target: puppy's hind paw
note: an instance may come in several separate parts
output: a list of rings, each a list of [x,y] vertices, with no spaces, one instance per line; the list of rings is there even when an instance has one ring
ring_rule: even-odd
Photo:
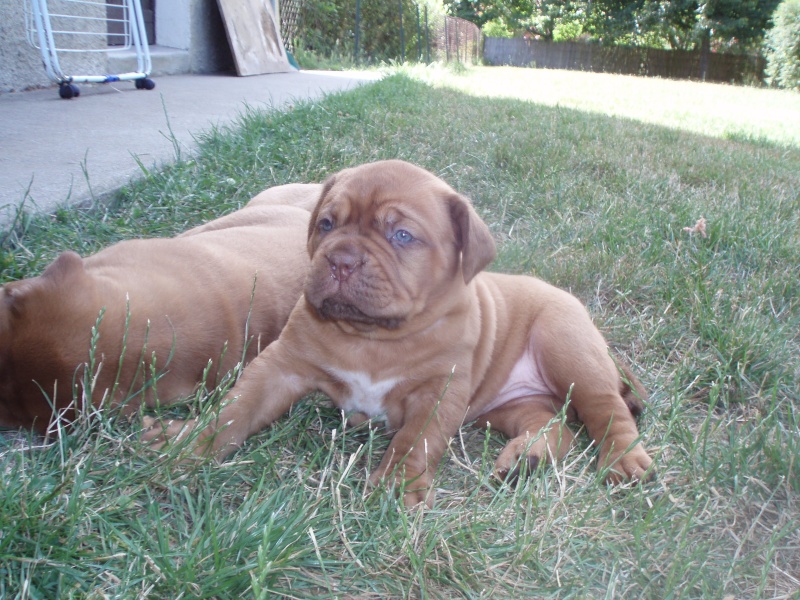
[[[608,456],[599,464],[604,465],[606,484],[617,485],[629,482],[649,483],[656,480],[656,474],[652,460],[641,445],[637,445],[627,452],[617,456]]]
[[[494,465],[494,476],[502,482],[513,483],[523,477],[527,477],[534,473],[542,461],[547,462],[547,455],[548,451],[547,438],[545,434],[534,436],[527,433],[510,440],[498,456]]]

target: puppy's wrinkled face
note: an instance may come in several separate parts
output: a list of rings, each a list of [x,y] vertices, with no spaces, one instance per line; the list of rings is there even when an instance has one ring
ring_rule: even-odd
[[[387,329],[398,329],[425,310],[429,309],[455,285],[463,283],[460,268],[460,249],[453,221],[451,205],[459,197],[449,186],[423,169],[398,161],[383,161],[340,172],[327,182],[310,224],[308,245],[311,256],[311,269],[305,289],[306,298],[321,318]]]

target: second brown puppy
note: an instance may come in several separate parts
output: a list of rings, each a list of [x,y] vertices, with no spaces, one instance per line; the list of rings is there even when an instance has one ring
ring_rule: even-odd
[[[380,418],[396,433],[371,482],[392,478],[405,483],[404,502],[410,506],[433,501],[432,477],[452,437],[463,423],[475,420],[507,435],[511,439],[496,461],[497,474],[504,477],[524,459],[531,464],[564,456],[574,436],[557,416],[566,404],[568,419],[582,421],[599,449],[599,464],[611,482],[640,479],[649,474],[651,460],[640,442],[634,415],[641,410],[641,386],[626,369],[623,378],[583,305],[573,296],[535,278],[480,272],[495,258],[495,242],[469,201],[429,172],[401,161],[383,161],[343,171],[328,179],[310,222],[308,244],[312,267],[303,293],[279,339],[260,353],[228,395],[217,421],[199,434],[193,451],[221,458],[240,447],[246,439],[285,413],[294,401],[313,390],[321,390],[355,421]],[[165,430],[150,420],[144,437],[158,447],[196,424],[171,421]]]
[[[312,207],[308,200],[319,196],[321,184],[292,184],[268,189],[249,202],[246,207],[171,238],[125,240],[84,258],[73,252],[63,252],[41,275],[0,286],[0,427],[29,427],[43,433],[57,422],[71,422],[82,408],[123,405],[126,412],[135,412],[142,402],[166,404],[192,393],[200,383],[213,386],[240,361],[250,361],[259,350],[277,338],[301,292],[308,266],[304,240]]]

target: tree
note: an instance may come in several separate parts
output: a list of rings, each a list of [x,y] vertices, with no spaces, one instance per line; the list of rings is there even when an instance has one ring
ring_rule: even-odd
[[[698,4],[697,12],[698,16],[698,27],[709,31],[710,37],[715,41],[724,43],[733,40],[741,46],[750,49],[760,44],[769,25],[770,19],[780,0],[713,0]]]
[[[765,44],[766,48],[767,64],[766,75],[769,84],[800,91],[800,0],[784,0],[775,11],[772,29],[768,32]]]
[[[586,0],[571,1],[555,0],[501,0],[492,2],[476,0],[444,0],[445,10],[451,15],[466,19],[482,27],[490,22],[497,27],[507,29],[519,35],[528,34],[535,35],[547,40],[552,40],[557,29],[568,23],[574,23],[587,3]]]
[[[560,31],[570,31],[569,37],[575,37],[583,31],[582,21],[587,3],[581,0],[575,1],[539,0],[533,3],[533,10],[531,14],[520,20],[520,26],[528,33],[539,36],[546,40],[553,40]]]
[[[501,19],[506,11],[506,2],[489,2],[478,0],[444,0],[443,4],[447,13],[452,16],[462,18],[474,23],[480,27],[490,21]]]
[[[656,43],[652,45],[662,45],[670,49],[690,50],[695,46],[697,35],[696,27],[698,6],[696,0],[672,0],[668,2],[647,2],[643,7],[641,19],[641,28],[649,33]]]
[[[698,6],[697,30],[700,41],[700,78],[705,79],[708,68],[708,59],[711,47],[712,39],[721,45],[734,46],[744,50],[748,50],[758,46],[762,41],[771,15],[779,0],[711,0]]]
[[[620,44],[690,50],[699,48],[706,59],[712,48],[733,48],[750,51],[761,44],[771,16],[780,0],[646,0],[571,0],[558,2],[554,0],[445,0],[444,5],[449,14],[464,18],[481,26],[490,21],[498,21],[515,33],[530,33],[546,39],[554,39],[557,29],[569,24],[577,26],[572,29],[589,35],[593,39],[609,45]]]

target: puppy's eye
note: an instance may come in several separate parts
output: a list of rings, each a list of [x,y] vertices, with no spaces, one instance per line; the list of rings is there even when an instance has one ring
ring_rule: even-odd
[[[407,244],[413,241],[414,237],[407,231],[403,229],[396,231],[392,237],[392,239],[399,243],[403,245]]]
[[[332,230],[334,225],[332,220],[325,218],[321,218],[318,223],[318,227],[321,232],[328,232]]]

